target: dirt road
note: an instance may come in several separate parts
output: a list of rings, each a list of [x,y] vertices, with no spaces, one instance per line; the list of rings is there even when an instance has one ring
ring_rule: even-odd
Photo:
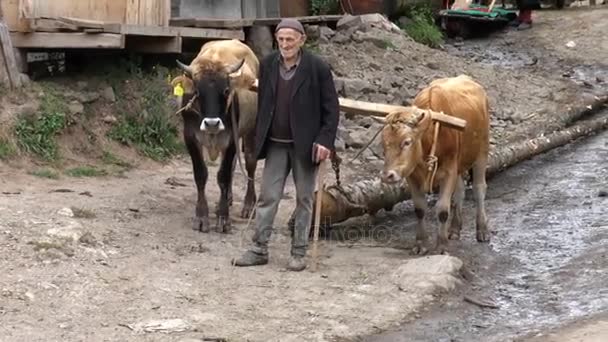
[[[146,165],[117,177],[42,179],[0,164],[0,341],[191,341],[205,337],[223,337],[236,341],[325,341],[337,336],[349,337],[372,334],[412,319],[406,335],[388,335],[425,339],[424,334],[441,341],[456,336],[508,336],[537,328],[537,323],[562,324],[554,318],[605,310],[605,292],[587,292],[587,286],[605,282],[605,255],[600,244],[605,237],[593,234],[605,227],[601,210],[605,205],[595,192],[607,175],[600,163],[606,158],[605,133],[580,149],[556,151],[552,156],[573,157],[566,163],[576,169],[544,167],[555,159],[538,159],[495,179],[490,187],[488,208],[497,232],[491,246],[474,244],[470,229],[464,229],[462,240],[452,248],[461,259],[450,257],[413,258],[407,251],[414,241],[412,208],[405,203],[374,219],[364,217],[348,222],[342,236],[322,243],[320,272],[284,273],[289,248],[285,225],[294,203],[294,186],[290,179],[277,222],[278,228],[272,243],[270,264],[261,268],[233,269],[228,262],[243,251],[253,231],[234,215],[237,228],[234,235],[202,234],[190,230],[190,219],[194,211],[195,192],[189,159],[182,158],[162,167]],[[508,33],[504,39],[495,40],[504,51],[520,52],[530,48],[524,42],[538,42],[537,64],[522,67],[522,72],[552,73],[557,80],[565,69],[592,94],[606,90],[602,69],[578,73],[577,61],[602,62],[594,57],[604,50],[596,42],[603,37],[602,24],[603,12],[573,16],[572,26],[589,23],[586,40],[574,42],[589,49],[583,54],[569,54],[567,59],[552,59],[570,39],[567,30],[561,30],[558,15],[549,13],[533,31]],[[480,288],[471,295],[492,297],[502,309],[484,311],[451,297],[428,316],[421,313],[448,291],[467,290],[459,276],[463,264],[478,276],[466,279]],[[536,76],[530,85],[522,75],[521,90],[516,81],[508,84],[535,103],[548,103],[563,93],[542,87],[542,80]],[[476,50],[473,42],[458,50],[464,56],[478,56],[483,63],[492,61],[480,52],[492,50],[487,40]],[[245,177],[236,169],[233,213],[240,212]],[[531,103],[517,105],[518,99],[496,99],[515,114],[528,116]],[[212,206],[219,196],[212,166],[208,200]],[[493,72],[484,71],[494,89],[503,83]],[[426,79],[412,76],[411,92]],[[419,70],[420,61],[413,61],[406,69]],[[346,177],[363,173],[353,169],[343,171]],[[550,111],[546,110],[535,118],[542,123]],[[560,39],[551,39],[554,30]],[[377,161],[366,166],[379,167]]]

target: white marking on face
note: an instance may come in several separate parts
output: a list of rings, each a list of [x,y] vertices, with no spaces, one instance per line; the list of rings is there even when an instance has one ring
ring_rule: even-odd
[[[225,127],[221,119],[219,118],[206,118],[202,120],[200,128],[201,131],[205,131],[218,132],[222,131],[226,128]]]

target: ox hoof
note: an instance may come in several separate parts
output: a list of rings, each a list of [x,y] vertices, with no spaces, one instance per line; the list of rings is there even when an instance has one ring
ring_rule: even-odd
[[[453,231],[449,233],[449,239],[452,240],[459,240],[460,238],[460,232],[458,231]]]
[[[437,255],[447,255],[449,254],[447,248],[448,247],[444,244],[438,244],[433,251],[432,254]]]
[[[245,205],[242,210],[241,213],[241,218],[248,219],[249,219],[250,215],[253,219],[255,216],[254,205]],[[252,215],[253,213],[253,217]]]
[[[414,247],[413,247],[411,251],[411,254],[414,255],[425,255],[428,253],[428,249],[427,248],[423,246],[418,245]]]
[[[232,226],[231,221],[229,218],[220,216],[217,220],[216,228],[217,232],[226,234],[230,234],[232,231]]]
[[[476,238],[478,242],[489,242],[490,240],[490,235],[488,231],[486,230],[477,230],[476,234]]]
[[[210,230],[210,226],[209,222],[207,218],[199,217],[195,217],[193,220],[192,230],[199,231],[204,233],[208,233]]]

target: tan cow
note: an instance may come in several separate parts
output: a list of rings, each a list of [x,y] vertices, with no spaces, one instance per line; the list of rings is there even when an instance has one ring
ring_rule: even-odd
[[[184,125],[184,140],[192,160],[193,170],[198,196],[193,228],[205,232],[209,231],[208,208],[205,191],[208,174],[201,148],[205,147],[211,160],[215,160],[221,153],[222,159],[217,178],[221,192],[217,215],[217,226],[219,231],[228,232],[232,229],[229,214],[229,207],[231,202],[233,170],[235,155],[240,163],[240,147],[238,142],[242,139],[248,182],[241,217],[248,217],[254,209],[256,197],[254,183],[255,170],[257,162],[254,153],[254,139],[257,110],[257,93],[249,89],[258,76],[259,62],[253,51],[245,44],[237,40],[219,40],[205,43],[196,58],[188,65],[177,61],[179,67],[184,71],[185,75],[176,77],[171,83],[175,86],[179,85],[183,91],[180,101],[180,107],[184,106],[181,112]]]
[[[490,238],[488,231],[485,207],[486,181],[485,177],[489,150],[489,108],[487,95],[483,87],[467,76],[461,75],[457,77],[437,79],[417,95],[412,106],[402,111],[393,112],[386,117],[386,124],[382,133],[385,163],[382,179],[389,184],[406,180],[409,186],[418,220],[416,232],[416,245],[413,250],[413,254],[424,254],[429,251],[425,246],[427,235],[424,218],[427,207],[425,193],[439,188],[439,199],[436,206],[440,227],[435,248],[437,253],[445,254],[449,239],[459,239],[462,222],[462,204],[465,193],[463,175],[472,169],[473,173],[473,189],[477,207],[476,236],[478,242],[487,242]],[[440,125],[435,139],[435,121],[430,118],[433,111],[439,112],[466,120],[466,128],[462,131]],[[428,164],[436,160],[436,173]],[[434,158],[430,156],[433,149],[434,140]],[[451,209],[451,197],[455,197]],[[452,214],[451,224],[447,222]]]

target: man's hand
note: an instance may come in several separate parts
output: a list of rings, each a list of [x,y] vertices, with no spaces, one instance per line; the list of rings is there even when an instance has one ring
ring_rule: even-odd
[[[322,145],[315,143],[313,147],[314,163],[318,163],[330,157],[331,151],[327,148]]]

